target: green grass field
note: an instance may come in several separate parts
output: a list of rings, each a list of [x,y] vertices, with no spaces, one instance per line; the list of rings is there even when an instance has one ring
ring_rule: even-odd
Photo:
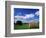
[[[29,29],[29,28],[28,24],[24,24],[20,25],[14,25],[14,29]]]
[[[23,24],[21,25],[14,25],[14,29],[35,29],[39,28],[39,24],[35,24],[35,27],[31,27],[30,25],[30,28],[28,24]]]

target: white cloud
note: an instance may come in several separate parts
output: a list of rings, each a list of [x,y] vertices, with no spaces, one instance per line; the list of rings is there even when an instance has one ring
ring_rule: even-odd
[[[34,14],[30,14],[25,16],[30,17],[32,17],[30,18],[34,17]]]
[[[34,16],[34,14],[27,14],[24,16],[18,16],[18,15],[14,17],[17,18],[24,18],[22,19],[33,18]]]
[[[24,18],[24,16],[15,16],[15,18]]]
[[[27,14],[24,16],[16,16],[14,17],[18,19],[14,19],[17,20],[15,22],[18,20],[23,21],[25,23],[32,22],[30,21],[32,20],[28,21],[26,19],[35,17],[34,16],[34,14]]]
[[[34,14],[26,14],[24,18],[24,19],[29,18],[33,18],[34,16]]]
[[[34,14],[38,16],[39,15],[39,11],[38,11]]]

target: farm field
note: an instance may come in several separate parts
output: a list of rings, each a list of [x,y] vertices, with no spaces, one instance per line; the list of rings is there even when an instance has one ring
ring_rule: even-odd
[[[29,24],[24,23],[21,25],[14,25],[14,29],[16,30],[17,29],[38,29],[39,27],[39,23],[32,25],[31,24],[29,28]]]

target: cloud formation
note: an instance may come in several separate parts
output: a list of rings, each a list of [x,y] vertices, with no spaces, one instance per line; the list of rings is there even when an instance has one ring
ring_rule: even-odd
[[[32,18],[36,15],[33,14],[27,14],[24,16],[15,16],[15,18],[21,18],[25,19]]]
[[[32,18],[36,15],[32,14],[26,14],[24,18],[24,19],[31,18]]]
[[[39,19],[33,19],[35,20],[31,19],[35,17],[35,15],[38,15],[38,12],[34,13],[36,14],[27,14],[24,16],[18,16],[20,15],[15,16],[15,22],[18,20],[22,21],[23,23],[27,23],[35,21],[37,24],[38,20]],[[29,19],[29,20],[28,21],[28,19]]]
[[[39,12],[38,10],[35,14],[35,15],[39,16]]]
[[[35,17],[34,16],[34,14],[27,14],[26,17],[31,18]]]

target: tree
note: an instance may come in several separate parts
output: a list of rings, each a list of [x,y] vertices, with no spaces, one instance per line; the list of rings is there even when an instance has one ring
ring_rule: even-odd
[[[22,25],[22,21],[18,21],[17,20],[16,25]]]

